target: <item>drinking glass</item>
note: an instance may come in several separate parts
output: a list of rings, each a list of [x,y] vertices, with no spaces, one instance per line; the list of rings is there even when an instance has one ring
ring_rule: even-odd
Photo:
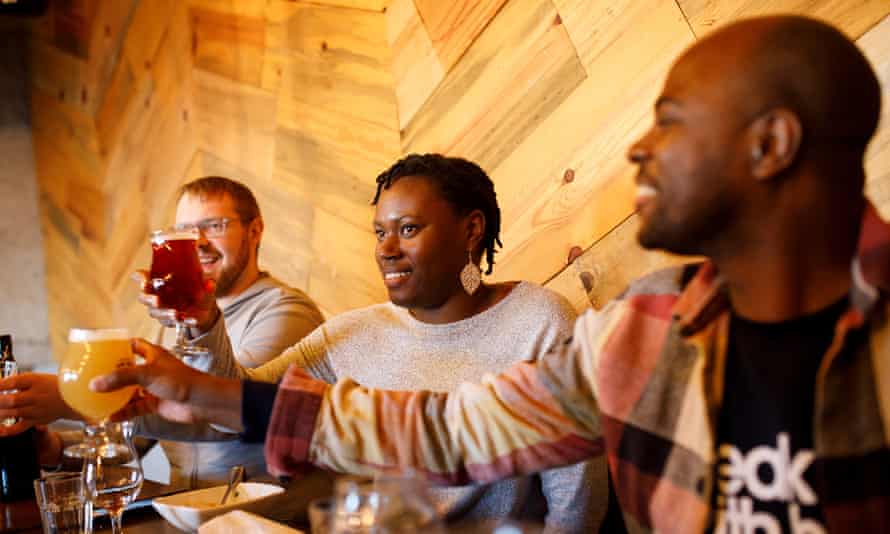
[[[122,534],[122,517],[124,508],[134,500],[140,491],[144,477],[139,457],[132,440],[133,434],[133,422],[126,421],[118,423],[109,423],[105,425],[105,435],[109,441],[121,447],[114,449],[114,454],[105,455],[102,448],[97,449],[97,453],[85,458],[83,477],[87,495],[94,509],[104,509],[108,513],[111,523],[113,534]]]
[[[68,350],[60,365],[58,377],[61,396],[68,405],[84,417],[86,436],[85,442],[66,448],[65,455],[84,458],[98,453],[107,456],[124,451],[104,433],[104,421],[127,404],[138,386],[129,386],[116,391],[104,393],[94,392],[89,389],[89,382],[96,376],[107,374],[117,369],[135,364],[127,329],[76,329],[70,329]]]
[[[151,233],[152,259],[149,280],[148,292],[158,297],[160,307],[180,312],[195,307],[199,302],[205,289],[203,273],[197,252],[197,242],[199,235],[198,229],[184,230],[169,229],[156,231]],[[203,348],[188,346],[185,337],[185,328],[195,324],[193,319],[181,317],[179,313],[173,313],[171,317],[175,323],[176,331],[176,340],[171,350],[179,358],[186,361],[207,353]]]
[[[331,532],[335,534],[352,534],[443,533],[443,527],[421,481],[413,478],[383,478],[375,480],[367,480],[347,478],[338,481],[336,485]]]
[[[33,482],[44,534],[81,534],[85,532],[90,532],[89,526],[92,512],[85,494],[82,473],[74,472],[49,473]]]

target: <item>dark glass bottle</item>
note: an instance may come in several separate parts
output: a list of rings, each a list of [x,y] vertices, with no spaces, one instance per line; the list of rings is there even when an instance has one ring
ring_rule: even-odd
[[[40,468],[37,455],[36,430],[30,427],[27,431],[9,437],[0,437],[0,501],[7,502],[34,498],[33,481],[40,476]],[[13,375],[17,373],[17,365],[12,353],[12,338],[8,335],[0,335],[0,372],[4,377]],[[0,424],[8,426],[15,423],[15,420],[0,420]]]

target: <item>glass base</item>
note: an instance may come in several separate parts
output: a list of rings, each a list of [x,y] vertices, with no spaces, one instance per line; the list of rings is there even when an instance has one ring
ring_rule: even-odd
[[[111,459],[125,456],[130,454],[128,449],[125,445],[117,443],[108,443],[100,445],[96,445],[85,443],[81,443],[69,446],[64,449],[64,456],[71,458],[77,458],[81,459],[99,456],[106,459]]]
[[[171,352],[184,363],[192,367],[202,359],[207,357],[211,354],[206,348],[195,346],[183,345],[181,346],[175,346],[171,348]]]

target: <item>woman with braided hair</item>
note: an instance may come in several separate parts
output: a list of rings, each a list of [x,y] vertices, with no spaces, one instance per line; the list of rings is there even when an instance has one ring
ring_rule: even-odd
[[[221,323],[210,314],[198,323],[207,334],[195,340],[216,355],[214,374],[248,377],[258,381],[277,383],[292,363],[303,367],[315,377],[332,383],[347,376],[370,388],[448,391],[467,380],[478,380],[481,375],[502,371],[517,360],[517,355],[539,353],[570,336],[575,313],[565,298],[534,283],[519,281],[489,284],[481,281],[480,262],[485,261],[485,274],[491,273],[500,239],[500,213],[492,181],[478,165],[467,160],[434,154],[409,154],[378,176],[373,227],[377,240],[375,255],[390,301],[336,315],[277,358],[255,369],[242,369],[235,362]],[[548,532],[595,532],[606,510],[608,487],[603,459],[485,486],[437,488],[432,493],[441,512],[450,520],[506,517],[545,522]]]

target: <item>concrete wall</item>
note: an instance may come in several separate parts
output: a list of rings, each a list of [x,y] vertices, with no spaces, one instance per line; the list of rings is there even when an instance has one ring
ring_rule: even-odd
[[[36,176],[28,115],[26,66],[28,36],[24,29],[0,26],[0,156],[0,263],[0,332],[13,334],[15,353],[20,364],[33,365],[50,360],[44,261],[38,206]]]

